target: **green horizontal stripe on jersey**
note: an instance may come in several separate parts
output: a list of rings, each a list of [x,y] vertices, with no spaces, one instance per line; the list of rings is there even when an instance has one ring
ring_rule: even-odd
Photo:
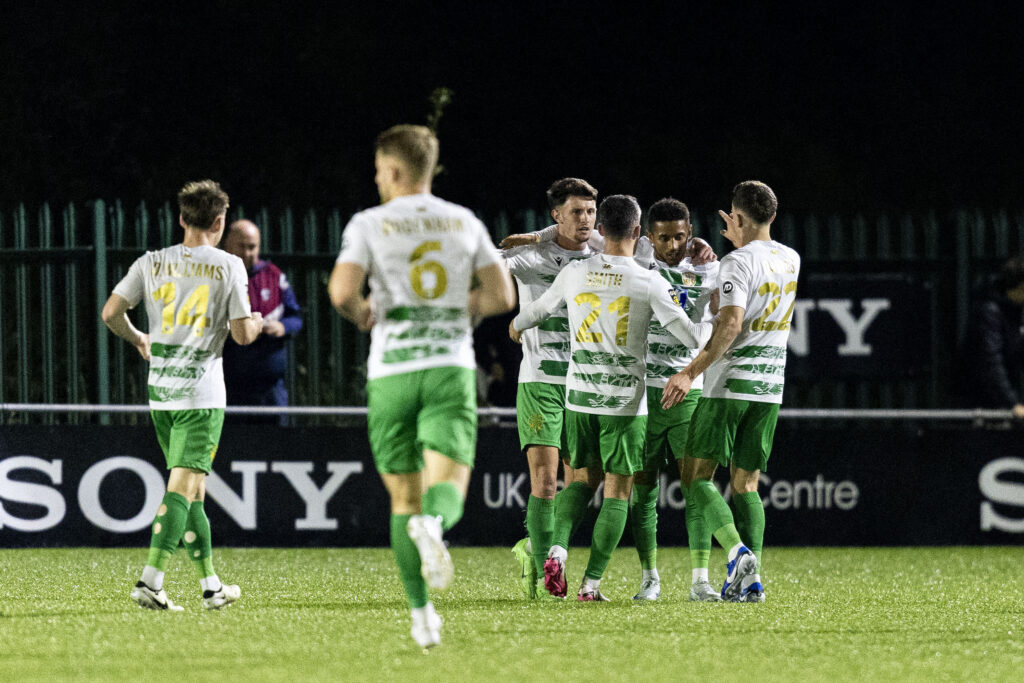
[[[538,274],[537,277],[538,279],[547,284],[552,284],[557,276],[558,275],[552,274]]]
[[[649,326],[648,330],[649,334],[671,334],[662,326],[658,320],[652,317]]]
[[[683,280],[682,273],[677,272],[672,270],[664,269],[659,269],[659,273],[661,274],[664,279],[673,284],[682,284]]]
[[[569,352],[571,349],[571,342],[567,341],[563,342],[545,342],[540,344],[540,348],[563,352]]]
[[[630,374],[588,373],[574,373],[572,378],[585,382],[598,385],[602,385],[614,387],[633,387],[639,381],[636,377]]]
[[[630,367],[639,361],[636,357],[628,355],[619,355],[606,352],[579,350],[573,353],[572,358],[576,363],[582,364],[612,366],[617,367]]]
[[[400,333],[393,333],[388,335],[388,340],[454,340],[462,338],[465,334],[465,331],[459,327],[441,327],[434,325],[421,324],[423,325],[415,325]]]
[[[448,321],[454,321],[466,315],[462,308],[448,308],[424,306],[399,306],[389,310],[386,315],[386,320],[397,321],[429,322]]]
[[[565,361],[542,360],[538,367],[539,371],[547,375],[552,376],[565,377],[568,372],[569,362]]]
[[[669,378],[678,372],[678,371],[668,366],[657,364],[648,363],[646,366],[646,372],[649,377],[665,378]]]
[[[781,395],[783,390],[783,383],[772,383],[746,379],[728,378],[725,383],[725,388],[733,393],[763,396],[766,395]]]
[[[681,344],[675,345],[657,342],[649,343],[648,349],[650,353],[658,355],[681,356],[687,356],[691,354],[691,349]]]
[[[150,379],[156,379],[169,377],[174,378],[198,379],[202,374],[202,367],[188,366],[165,366],[163,367],[151,367],[149,373]]]
[[[596,394],[573,389],[568,392],[567,403],[579,406],[584,406],[592,408],[619,408],[627,405],[630,401],[630,397],[605,395],[606,394]]]
[[[569,323],[568,318],[560,317],[550,317],[538,325],[538,329],[551,332],[568,332],[569,328]]]
[[[155,357],[171,359],[178,359],[190,361],[202,361],[210,357],[213,352],[208,350],[199,349],[183,345],[175,345],[159,343],[152,343],[150,350],[151,356]]]
[[[179,400],[191,397],[194,393],[194,388],[173,388],[157,387],[152,385],[148,385],[148,398],[152,401],[163,402]]]
[[[385,351],[382,357],[382,364],[405,362],[440,355],[451,354],[451,348],[444,346],[419,345]]]
[[[768,375],[784,375],[785,365],[775,364],[747,364],[734,366],[735,369],[737,369],[754,373]]]
[[[786,348],[783,346],[763,345],[749,345],[751,346],[739,347],[731,352],[732,358],[754,358],[777,359],[785,358],[786,352]]]

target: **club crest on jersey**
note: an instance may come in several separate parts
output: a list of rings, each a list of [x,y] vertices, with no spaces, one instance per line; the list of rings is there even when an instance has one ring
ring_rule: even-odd
[[[727,294],[732,292],[733,288],[733,284],[731,281],[727,281],[722,285],[722,289],[723,293]]]
[[[689,272],[683,272],[682,275],[682,284],[687,287],[691,287],[697,285],[697,278],[696,274]]]

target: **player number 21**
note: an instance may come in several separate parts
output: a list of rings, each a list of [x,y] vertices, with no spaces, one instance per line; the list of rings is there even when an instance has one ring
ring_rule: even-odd
[[[591,312],[585,317],[576,333],[576,340],[580,342],[593,342],[598,343],[602,341],[603,336],[601,332],[590,331],[590,327],[596,322],[601,312],[602,303],[600,298],[595,294],[588,292],[584,292],[577,295],[574,300],[577,305],[590,304]],[[619,315],[616,325],[615,343],[619,346],[627,346],[630,299],[623,296],[617,298],[608,306],[608,310]]]
[[[209,304],[209,285],[198,285],[187,297],[175,314],[176,286],[174,282],[167,282],[153,292],[153,300],[160,301],[164,304],[161,317],[161,333],[170,334],[176,325],[192,326],[194,336],[203,337],[204,329],[210,325],[211,319],[206,316]]]

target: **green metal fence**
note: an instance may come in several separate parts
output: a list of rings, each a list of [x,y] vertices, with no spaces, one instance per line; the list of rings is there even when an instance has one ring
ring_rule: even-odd
[[[146,367],[130,346],[113,337],[100,320],[99,311],[114,285],[141,253],[180,241],[177,213],[170,204],[125,206],[120,200],[54,209],[48,204],[32,211],[21,205],[0,215],[0,403],[144,403],[146,399]],[[820,381],[787,385],[787,405],[796,408],[935,408],[951,404],[948,371],[956,344],[967,322],[971,287],[1009,256],[1024,251],[1024,212],[961,210],[948,215],[780,216],[772,235],[802,253],[804,271],[915,272],[937,282],[940,311],[935,333],[943,337],[929,376],[883,382]],[[294,405],[362,405],[368,337],[332,311],[326,296],[327,281],[350,212],[286,209],[276,212],[263,208],[251,213],[241,207],[232,209],[229,219],[248,217],[262,228],[262,252],[286,272],[303,309],[305,327],[291,345],[288,384]],[[496,241],[507,234],[538,229],[549,223],[545,214],[530,210],[484,217]],[[716,214],[694,214],[695,232],[707,238],[720,254],[727,251]],[[3,422],[112,419],[92,416],[4,415]],[[139,308],[132,314],[137,325],[145,327],[144,311]],[[136,421],[138,415],[118,415],[113,420]]]

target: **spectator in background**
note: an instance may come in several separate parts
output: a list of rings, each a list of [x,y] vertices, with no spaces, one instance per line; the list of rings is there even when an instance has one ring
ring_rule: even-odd
[[[284,381],[287,359],[286,343],[302,328],[301,312],[294,293],[284,273],[270,261],[259,259],[261,240],[259,229],[252,221],[238,219],[230,225],[223,246],[226,251],[241,258],[248,274],[248,290],[252,310],[263,314],[263,330],[256,342],[248,346],[240,346],[229,339],[224,348],[223,363],[228,405],[269,406],[288,406],[288,396]],[[288,424],[284,417],[244,416],[248,419],[236,419],[231,421],[253,424]]]
[[[971,317],[965,341],[964,365],[969,374],[962,385],[973,388],[973,406],[992,408],[1011,408],[1016,419],[1024,419],[1024,398],[1021,391],[1024,368],[1024,254],[1010,259],[1003,266],[991,285],[981,292],[971,309]]]

